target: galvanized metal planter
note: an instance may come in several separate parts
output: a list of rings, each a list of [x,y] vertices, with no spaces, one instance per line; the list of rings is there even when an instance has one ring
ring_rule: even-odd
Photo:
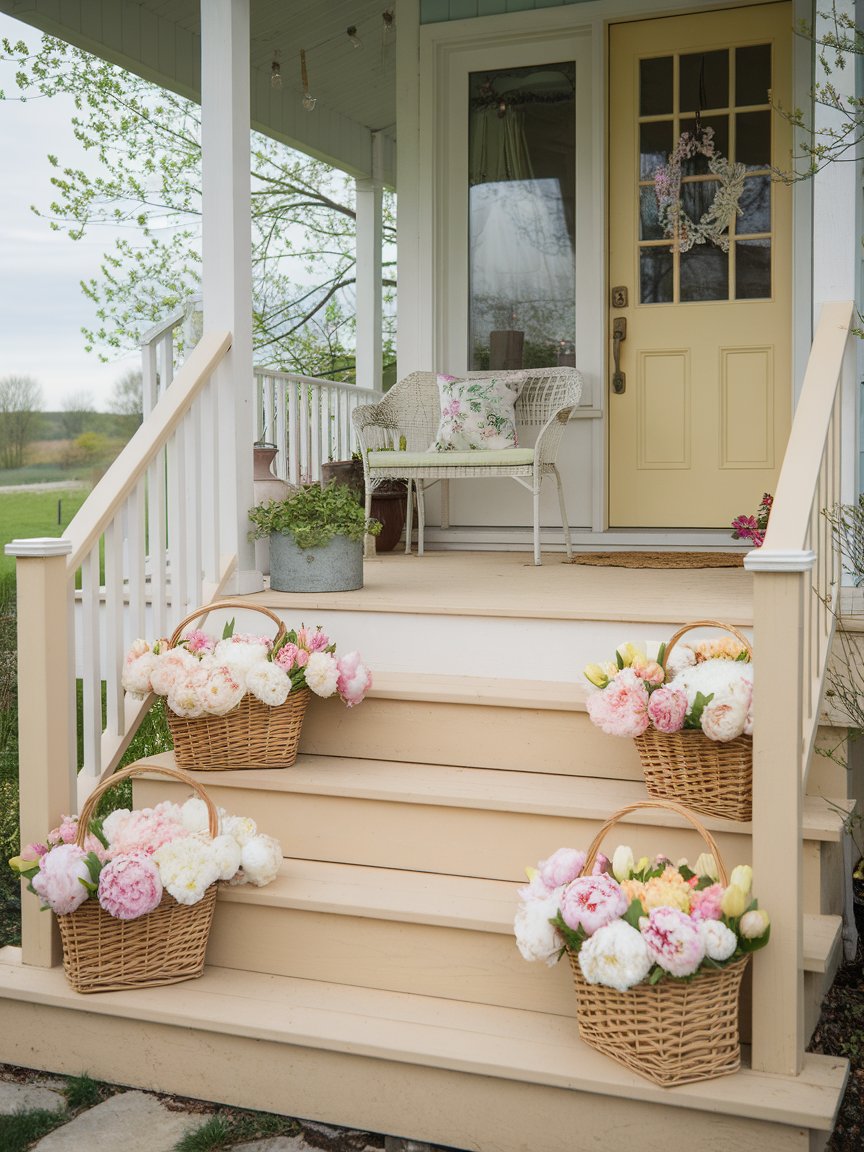
[[[363,586],[363,541],[350,539],[344,536],[336,536],[323,545],[305,549],[299,548],[291,535],[273,533],[270,537],[270,586],[272,590],[303,592],[332,592],[358,589]]]

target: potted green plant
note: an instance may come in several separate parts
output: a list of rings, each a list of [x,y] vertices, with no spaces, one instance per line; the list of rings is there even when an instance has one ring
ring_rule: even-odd
[[[366,534],[376,535],[380,530],[380,522],[367,518],[352,489],[335,481],[323,487],[317,484],[304,486],[284,500],[268,500],[252,508],[248,514],[253,526],[252,539],[270,538],[270,585],[273,590],[309,592],[354,590],[363,586],[363,541]]]

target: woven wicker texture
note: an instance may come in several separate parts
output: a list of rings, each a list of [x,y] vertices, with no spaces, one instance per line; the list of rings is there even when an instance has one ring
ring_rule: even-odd
[[[157,907],[150,914],[126,922],[112,917],[91,897],[71,914],[57,916],[62,941],[64,970],[71,986],[81,994],[166,985],[197,977],[203,973],[205,953],[215,905],[217,885],[212,884],[197,905],[182,905],[166,893]],[[125,779],[154,772],[178,780],[193,789],[207,805],[210,836],[218,834],[218,812],[202,787],[183,772],[169,767],[134,766],[110,777],[95,789],[86,800],[79,817],[77,843],[82,847],[96,804],[107,789]]]
[[[721,1076],[737,1071],[740,1065],[740,1046],[738,1028],[738,1000],[741,981],[749,955],[720,970],[707,969],[688,980],[665,979],[656,985],[641,984],[623,992],[585,981],[576,955],[569,953],[577,999],[577,1018],[583,1042],[659,1085],[667,1087]],[[721,884],[728,885],[728,874],[714,839],[697,818],[678,803],[654,800],[622,807],[605,822],[590,845],[582,875],[589,875],[607,833],[627,814],[647,808],[674,812],[694,827],[715,859]]]
[[[682,730],[676,733],[662,733],[650,728],[635,740],[648,793],[655,798],[676,800],[698,813],[739,821],[750,821],[752,817],[752,737],[742,735],[729,742],[712,741],[699,730]],[[752,658],[752,649],[747,639],[731,625],[711,620],[702,620],[685,625],[674,634],[666,646],[663,662],[664,667],[676,643],[688,632],[696,628],[713,627],[729,632],[739,640]]]
[[[174,744],[175,761],[182,768],[199,771],[217,771],[230,769],[289,768],[296,760],[303,720],[310,697],[310,691],[304,688],[290,693],[284,704],[277,707],[267,706],[248,692],[236,707],[224,716],[179,717],[166,707],[167,720]],[[224,600],[200,608],[180,622],[170,640],[171,647],[176,646],[188,624],[211,612],[227,608],[237,608],[259,612],[277,625],[275,643],[285,635],[284,623],[266,607],[242,601]]]

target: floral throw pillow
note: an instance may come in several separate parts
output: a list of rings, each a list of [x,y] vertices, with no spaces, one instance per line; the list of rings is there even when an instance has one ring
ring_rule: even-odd
[[[441,417],[436,437],[429,451],[470,450],[497,450],[517,447],[517,440],[514,407],[523,383],[520,378],[506,380],[494,377],[465,379],[439,374],[437,378],[441,408]]]

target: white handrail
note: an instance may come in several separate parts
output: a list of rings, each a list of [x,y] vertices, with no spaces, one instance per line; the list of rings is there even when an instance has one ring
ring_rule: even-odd
[[[772,944],[753,959],[752,1068],[788,1076],[800,1073],[804,1049],[802,807],[808,767],[813,750],[834,626],[833,605],[838,594],[840,567],[830,528],[822,511],[840,501],[841,423],[844,396],[856,385],[850,331],[854,309],[851,302],[824,304],[811,351],[763,545],[746,556],[744,565],[754,576],[753,870],[755,891],[772,918]]]
[[[343,383],[265,368],[255,370],[257,439],[275,444],[278,450],[276,470],[279,477],[295,484],[320,480],[322,464],[330,460],[348,459],[358,447],[350,416],[355,408],[382,398],[383,392]]]

